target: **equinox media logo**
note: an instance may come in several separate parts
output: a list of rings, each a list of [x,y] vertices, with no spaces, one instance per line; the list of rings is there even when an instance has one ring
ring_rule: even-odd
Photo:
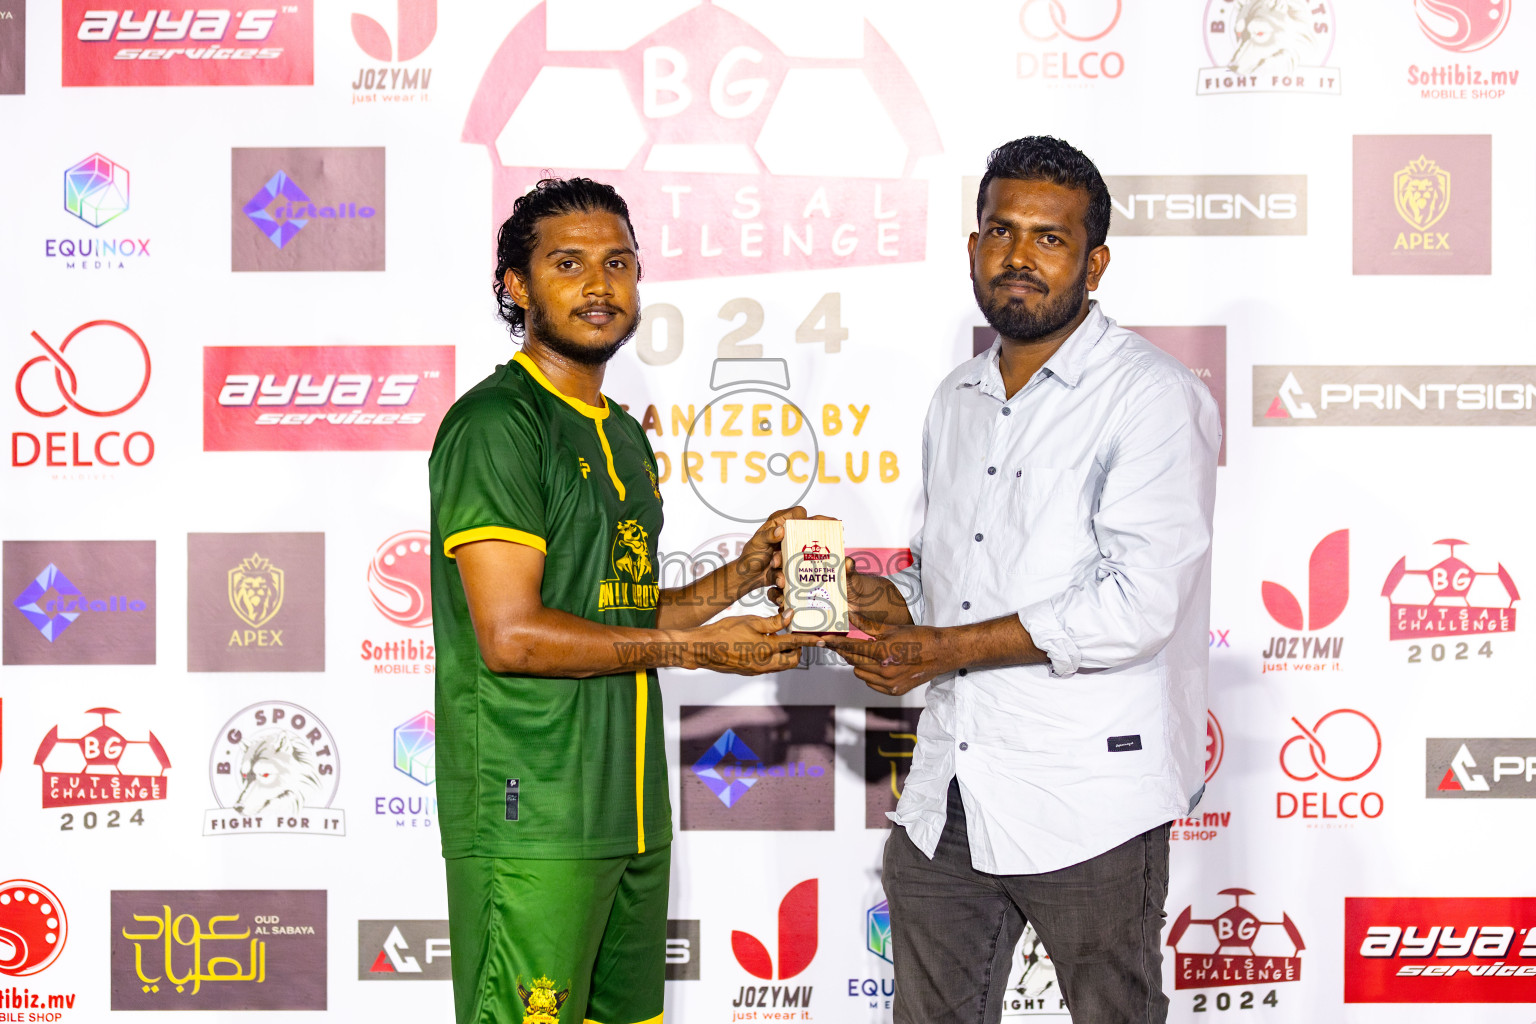
[[[126,168],[97,152],[66,171],[64,176],[65,188],[65,209],[92,227],[100,227],[128,210],[130,174]]]

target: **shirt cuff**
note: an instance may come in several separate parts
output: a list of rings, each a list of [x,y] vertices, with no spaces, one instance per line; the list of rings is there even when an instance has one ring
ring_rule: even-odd
[[[920,568],[913,565],[883,577],[894,585],[907,606],[913,625],[924,625],[924,602],[921,584]]]
[[[1051,602],[1047,599],[1025,607],[1018,612],[1018,618],[1034,644],[1049,656],[1051,674],[1062,677],[1069,676],[1075,673],[1081,665],[1081,651],[1068,633]]]

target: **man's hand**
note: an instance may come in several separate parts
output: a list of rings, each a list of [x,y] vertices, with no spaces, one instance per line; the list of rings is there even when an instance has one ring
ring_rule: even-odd
[[[873,690],[886,695],[899,696],[932,679],[961,667],[943,630],[933,627],[908,625],[892,626],[877,622],[859,613],[850,612],[851,623],[870,635],[869,641],[836,636],[823,638],[823,645],[835,651],[853,667],[855,675]]]
[[[691,660],[688,667],[703,668],[726,673],[748,675],[788,670],[798,667],[801,648],[815,642],[815,638],[791,634],[775,635],[789,624],[789,617],[781,613],[761,616],[745,615],[728,617],[690,632],[688,648]]]
[[[800,506],[794,506],[771,514],[745,543],[735,565],[737,574],[744,582],[746,591],[756,590],[769,585],[781,563],[781,545],[784,535],[783,521],[790,519],[807,519],[806,510]]]
[[[845,557],[844,570],[850,614],[856,614],[877,623],[893,625],[909,625],[912,621],[906,602],[895,585],[883,576],[863,574],[857,571],[853,557]],[[768,590],[768,597],[783,611],[789,607],[785,594],[786,582],[781,567],[774,571],[774,586]],[[818,516],[813,519],[828,518]]]

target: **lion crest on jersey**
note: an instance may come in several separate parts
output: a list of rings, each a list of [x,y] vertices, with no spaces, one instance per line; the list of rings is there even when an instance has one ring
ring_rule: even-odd
[[[652,563],[649,554],[647,533],[637,520],[624,520],[617,523],[613,551],[613,562],[615,569],[623,572],[637,582],[651,573]]]
[[[550,978],[542,976],[533,980],[532,987],[525,987],[520,980],[517,984],[518,994],[524,1005],[523,1024],[559,1024],[559,1011],[569,995],[569,988],[556,992],[554,983]]]

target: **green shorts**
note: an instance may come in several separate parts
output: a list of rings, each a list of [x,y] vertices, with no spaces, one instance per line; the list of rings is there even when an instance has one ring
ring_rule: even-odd
[[[644,853],[608,859],[555,860],[467,857],[446,860],[453,985],[457,1024],[661,1024],[663,1009],[670,845]]]

